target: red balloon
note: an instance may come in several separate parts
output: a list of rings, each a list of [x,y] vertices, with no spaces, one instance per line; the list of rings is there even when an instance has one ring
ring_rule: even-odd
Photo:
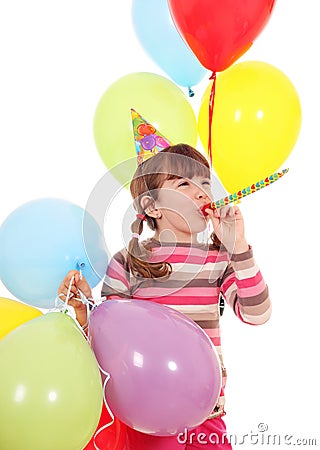
[[[119,420],[115,416],[114,423],[103,430],[97,435],[95,442],[96,446],[101,450],[123,450],[125,444],[126,438],[126,425]],[[106,424],[110,423],[112,419],[109,414],[104,404],[103,405],[102,411],[99,423],[95,432],[89,443],[87,445],[83,450],[96,450],[94,444],[94,436],[97,431]]]
[[[168,0],[170,11],[175,24],[179,32],[203,66],[214,72],[222,71],[232,64],[249,49],[255,39],[265,26],[272,12],[276,0]]]

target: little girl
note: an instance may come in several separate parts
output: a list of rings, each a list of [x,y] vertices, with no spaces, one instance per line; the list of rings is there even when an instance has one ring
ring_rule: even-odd
[[[115,254],[109,263],[101,294],[109,299],[133,298],[157,302],[171,307],[183,313],[202,327],[212,341],[220,357],[223,382],[217,405],[205,422],[185,436],[184,440],[176,436],[162,437],[148,435],[128,428],[126,450],[175,450],[203,448],[212,449],[232,449],[226,437],[226,428],[222,418],[224,414],[226,374],[221,351],[220,332],[220,318],[224,301],[232,308],[236,316],[243,322],[255,325],[264,324],[270,317],[271,307],[266,284],[254,260],[252,250],[245,238],[243,218],[238,207],[224,207],[216,210],[206,209],[204,214],[202,208],[212,200],[209,164],[205,157],[195,149],[185,144],[178,144],[164,149],[138,166],[130,185],[131,192],[137,214],[131,226],[132,237],[127,247]],[[88,297],[92,297],[90,287],[84,279],[80,280],[78,271],[70,271],[59,287],[59,294],[65,296],[73,275],[74,279],[71,291],[74,297],[68,303],[75,308],[77,319],[82,326],[87,323],[86,307],[76,299],[79,289]],[[213,227],[210,243],[198,243],[197,235],[206,229],[210,220]],[[145,221],[154,233],[152,238],[140,242],[140,237]]]

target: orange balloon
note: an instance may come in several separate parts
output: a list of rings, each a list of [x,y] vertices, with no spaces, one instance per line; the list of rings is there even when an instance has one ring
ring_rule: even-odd
[[[25,304],[18,301],[12,300],[5,298],[0,298],[0,339],[17,327],[30,320],[31,320],[43,314],[41,311],[31,306]]]

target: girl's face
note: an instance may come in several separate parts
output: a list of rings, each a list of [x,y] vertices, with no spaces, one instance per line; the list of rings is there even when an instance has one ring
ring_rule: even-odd
[[[211,179],[200,176],[195,176],[191,179],[185,178],[178,178],[170,180],[166,180],[158,192],[158,197],[154,206],[161,212],[161,218],[157,221],[158,229],[158,233],[166,231],[173,234],[177,240],[181,239],[185,239],[205,230],[207,225],[208,216],[205,217],[201,211],[201,208],[212,200],[211,185]]]

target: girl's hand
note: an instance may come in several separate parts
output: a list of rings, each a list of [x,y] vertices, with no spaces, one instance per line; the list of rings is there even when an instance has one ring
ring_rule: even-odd
[[[224,206],[215,210],[209,209],[205,210],[212,222],[215,234],[228,251],[230,253],[241,253],[247,251],[249,247],[245,237],[243,217],[240,210],[237,206]]]
[[[88,298],[92,297],[91,289],[88,283],[84,277],[80,278],[80,273],[75,270],[71,270],[63,280],[58,289],[58,295],[61,300],[65,301],[68,291],[71,279],[74,276],[70,291],[70,296],[68,302],[68,304],[74,308],[75,310],[86,309],[86,305],[85,305],[80,301],[75,299],[76,297],[80,298],[79,294],[78,289]]]

